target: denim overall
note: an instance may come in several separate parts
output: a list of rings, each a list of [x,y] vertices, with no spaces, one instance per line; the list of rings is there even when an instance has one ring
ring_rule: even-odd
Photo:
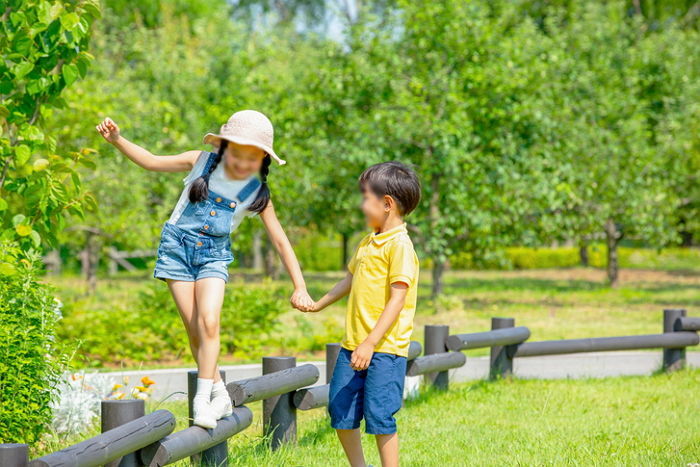
[[[231,244],[230,240],[232,217],[237,208],[238,204],[246,200],[255,193],[260,185],[258,178],[252,178],[236,196],[233,200],[209,190],[208,198],[196,203],[188,202],[176,224],[165,223],[162,232],[154,274],[154,277],[163,280],[168,279],[192,281],[209,277],[218,277],[228,281],[228,266],[234,259],[230,249]],[[218,154],[210,153],[202,174],[207,174]]]

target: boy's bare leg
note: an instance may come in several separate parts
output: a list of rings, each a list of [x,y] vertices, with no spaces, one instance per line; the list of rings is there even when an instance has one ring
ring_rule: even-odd
[[[366,465],[361,443],[361,434],[359,429],[354,429],[350,430],[346,429],[337,429],[336,431],[339,439],[342,445],[346,455],[350,463],[351,467],[366,467]]]
[[[399,467],[399,450],[398,433],[393,434],[381,435],[376,435],[376,442],[380,454],[381,462],[383,467]]]

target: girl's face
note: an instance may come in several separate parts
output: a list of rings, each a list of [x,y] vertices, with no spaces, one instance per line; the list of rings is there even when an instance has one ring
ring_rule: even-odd
[[[231,142],[228,142],[227,147],[224,154],[223,161],[226,174],[231,178],[236,179],[245,179],[254,174],[258,173],[261,167],[265,154],[263,150],[257,147],[249,145],[242,145]]]

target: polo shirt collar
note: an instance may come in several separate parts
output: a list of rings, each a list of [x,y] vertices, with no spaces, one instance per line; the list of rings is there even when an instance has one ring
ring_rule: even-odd
[[[371,238],[372,242],[379,246],[383,245],[385,243],[390,239],[399,234],[407,232],[406,223],[403,224],[381,233],[372,235]]]

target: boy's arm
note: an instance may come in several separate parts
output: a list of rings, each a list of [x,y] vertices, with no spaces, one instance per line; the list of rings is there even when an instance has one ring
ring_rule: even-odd
[[[374,352],[374,349],[379,342],[387,333],[398,317],[405,304],[408,289],[408,285],[403,282],[395,282],[391,284],[390,297],[385,306],[375,326],[364,341],[353,351],[351,359],[351,367],[355,370],[364,370],[368,368]]]
[[[102,135],[104,139],[115,147],[132,161],[143,168],[151,171],[168,172],[175,172],[191,170],[195,163],[201,151],[188,151],[177,155],[167,156],[157,156],[136,144],[129,141],[120,134],[120,130],[116,123],[108,117],[103,122],[96,126],[97,131]]]
[[[353,276],[351,272],[347,272],[346,276],[340,281],[326,294],[319,300],[308,310],[301,310],[304,311],[310,311],[317,312],[337,301],[348,294],[350,292]]]

